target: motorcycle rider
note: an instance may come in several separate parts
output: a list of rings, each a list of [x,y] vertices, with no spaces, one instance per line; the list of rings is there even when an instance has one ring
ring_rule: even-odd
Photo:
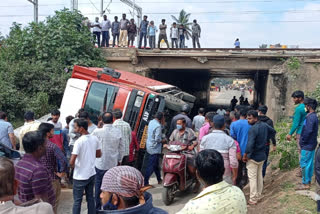
[[[173,118],[171,122],[169,133],[170,136],[171,134],[176,127],[177,121],[178,119],[183,118],[185,119],[186,123],[186,127],[191,128],[192,128],[192,120],[188,117],[188,113],[189,115],[191,109],[189,105],[188,104],[184,104],[181,108],[181,113],[180,113],[174,117]]]
[[[197,138],[194,132],[191,128],[187,127],[187,123],[186,118],[182,117],[177,119],[176,124],[176,128],[172,133],[169,139],[170,143],[169,144],[172,142],[179,142],[188,147],[186,152],[185,150],[185,154],[187,158],[187,166],[189,174],[193,177],[196,178],[196,171],[194,160],[195,156],[195,148],[198,144],[196,140]],[[196,179],[196,184],[193,191],[195,193],[197,193],[199,189],[200,185],[199,181]]]

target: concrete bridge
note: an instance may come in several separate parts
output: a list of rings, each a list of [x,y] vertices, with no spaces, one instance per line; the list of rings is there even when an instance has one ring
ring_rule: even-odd
[[[248,78],[253,79],[255,83],[254,103],[262,102],[269,106],[269,115],[274,119],[292,114],[293,105],[291,101],[291,93],[295,90],[302,90],[306,92],[313,91],[320,80],[320,71],[318,68],[320,61],[320,49],[174,49],[164,50],[160,49],[148,50],[126,49],[122,48],[112,49],[104,49],[104,55],[108,63],[109,67],[133,72],[175,85],[188,92],[197,96],[197,106],[207,106],[209,99],[209,91],[210,81],[215,77]]]

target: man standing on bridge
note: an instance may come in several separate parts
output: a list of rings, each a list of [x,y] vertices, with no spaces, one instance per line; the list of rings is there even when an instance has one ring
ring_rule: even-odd
[[[146,48],[147,44],[147,33],[149,22],[148,20],[147,22],[147,17],[146,15],[144,16],[139,28],[140,35],[138,48],[141,49],[142,45],[142,40],[144,40],[144,46],[142,47]]]
[[[158,44],[158,48],[160,48],[160,44],[162,40],[162,39],[166,42],[167,46],[167,48],[169,48],[169,44],[167,39],[166,28],[167,30],[167,25],[165,23],[166,20],[164,19],[162,19],[162,24],[159,25],[160,32],[159,35]]]
[[[119,47],[126,47],[128,44],[127,39],[128,41],[128,27],[130,23],[128,19],[126,19],[126,14],[124,14],[123,13],[122,18],[120,21],[120,32]]]
[[[192,30],[192,36],[193,48],[196,48],[196,44],[197,44],[199,49],[200,47],[201,49],[199,40],[201,33],[201,28],[199,24],[198,25],[197,20],[195,20],[193,21]]]

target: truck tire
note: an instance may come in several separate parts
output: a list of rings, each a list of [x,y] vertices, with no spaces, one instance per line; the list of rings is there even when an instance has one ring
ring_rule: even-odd
[[[196,97],[188,93],[184,92],[183,91],[183,96],[182,100],[187,102],[194,103],[196,101]]]
[[[183,105],[187,103],[180,99],[173,96],[174,95],[162,94],[163,97],[164,95],[166,106],[167,108],[172,110],[176,112],[180,112]]]
[[[194,103],[186,102],[190,107],[191,111],[193,109],[194,105]]]

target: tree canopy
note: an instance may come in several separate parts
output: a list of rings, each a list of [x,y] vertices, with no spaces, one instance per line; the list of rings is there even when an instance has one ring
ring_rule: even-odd
[[[84,18],[81,13],[76,11],[72,12],[67,9],[55,12],[55,15],[38,24],[33,22],[23,28],[18,23],[13,23],[9,35],[2,39],[0,50],[0,110],[7,112],[11,120],[22,118],[23,114],[25,110],[34,110],[38,117],[47,113],[50,109],[59,107],[64,91],[67,79],[70,77],[73,66],[77,65],[101,67],[106,65],[106,61],[103,57],[100,49],[94,47],[93,43],[93,39],[88,28],[82,25]]]
[[[185,28],[187,33],[186,36],[186,37],[188,40],[191,36],[192,38],[192,31],[190,27],[191,27],[192,23],[193,22],[189,22],[189,19],[191,15],[191,13],[187,13],[186,11],[182,9],[179,14],[179,17],[178,18],[172,15],[171,14],[172,19],[176,22],[178,26],[182,24]]]

